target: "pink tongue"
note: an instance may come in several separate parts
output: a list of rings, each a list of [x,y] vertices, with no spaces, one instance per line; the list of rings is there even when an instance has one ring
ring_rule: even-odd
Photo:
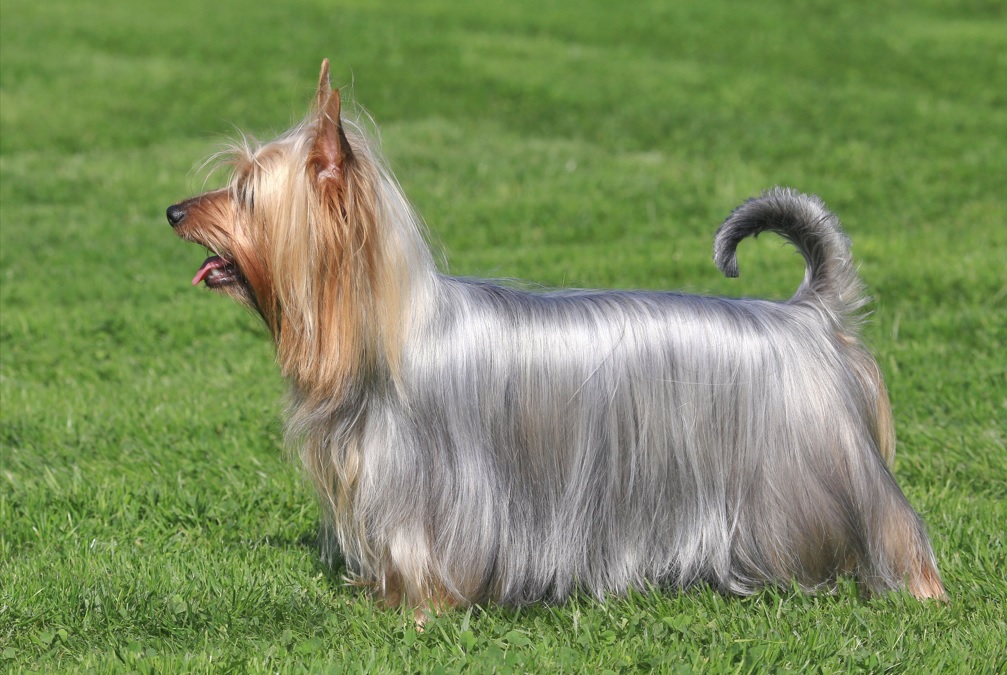
[[[228,265],[228,262],[218,256],[211,256],[205,260],[195,276],[192,280],[192,285],[197,285],[206,278],[213,269],[223,267]]]

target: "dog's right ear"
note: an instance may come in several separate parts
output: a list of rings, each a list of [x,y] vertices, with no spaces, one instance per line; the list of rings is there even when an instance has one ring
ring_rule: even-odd
[[[317,113],[318,117],[315,136],[309,160],[314,169],[319,182],[342,180],[346,162],[352,158],[352,152],[342,127],[340,94],[338,90],[332,90],[329,81],[329,61],[326,59],[322,62],[316,99]]]

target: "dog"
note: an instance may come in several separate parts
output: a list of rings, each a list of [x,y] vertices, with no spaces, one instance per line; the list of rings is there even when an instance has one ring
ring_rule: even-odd
[[[360,123],[342,119],[340,93],[330,87],[328,60],[322,63],[314,108],[303,122],[268,144],[246,140],[232,151],[233,175],[227,185],[167,208],[174,234],[211,252],[192,281],[234,298],[261,316],[275,344],[277,362],[289,386],[286,432],[319,496],[323,518],[322,553],[328,561],[341,554],[350,576],[391,605],[438,609],[493,602],[511,605],[561,601],[576,593],[603,597],[645,587],[684,588],[702,582],[728,594],[750,594],[769,585],[827,592],[843,575],[853,575],[866,595],[902,588],[919,599],[946,597],[927,532],[892,475],[895,441],[892,413],[880,369],[859,336],[868,301],[839,221],[818,198],[777,187],[738,206],[715,233],[714,262],[729,278],[739,275],[734,251],[741,240],[768,230],[791,242],[806,260],[806,275],[793,297],[785,302],[698,296],[670,292],[565,290],[539,293],[439,272],[425,240],[424,227]]]

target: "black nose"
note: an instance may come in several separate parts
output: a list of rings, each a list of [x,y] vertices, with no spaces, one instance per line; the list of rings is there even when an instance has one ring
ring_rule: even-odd
[[[181,223],[185,218],[187,214],[186,210],[178,204],[168,207],[166,213],[167,219],[172,227],[175,227]]]

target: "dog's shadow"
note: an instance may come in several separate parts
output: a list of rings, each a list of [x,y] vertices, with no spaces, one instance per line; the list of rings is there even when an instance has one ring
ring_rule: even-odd
[[[316,524],[314,528],[303,532],[289,543],[291,545],[304,550],[311,556],[315,570],[324,577],[329,585],[334,588],[343,588],[347,586],[350,576],[345,559],[340,548],[333,543],[326,543],[323,529],[320,524]]]

